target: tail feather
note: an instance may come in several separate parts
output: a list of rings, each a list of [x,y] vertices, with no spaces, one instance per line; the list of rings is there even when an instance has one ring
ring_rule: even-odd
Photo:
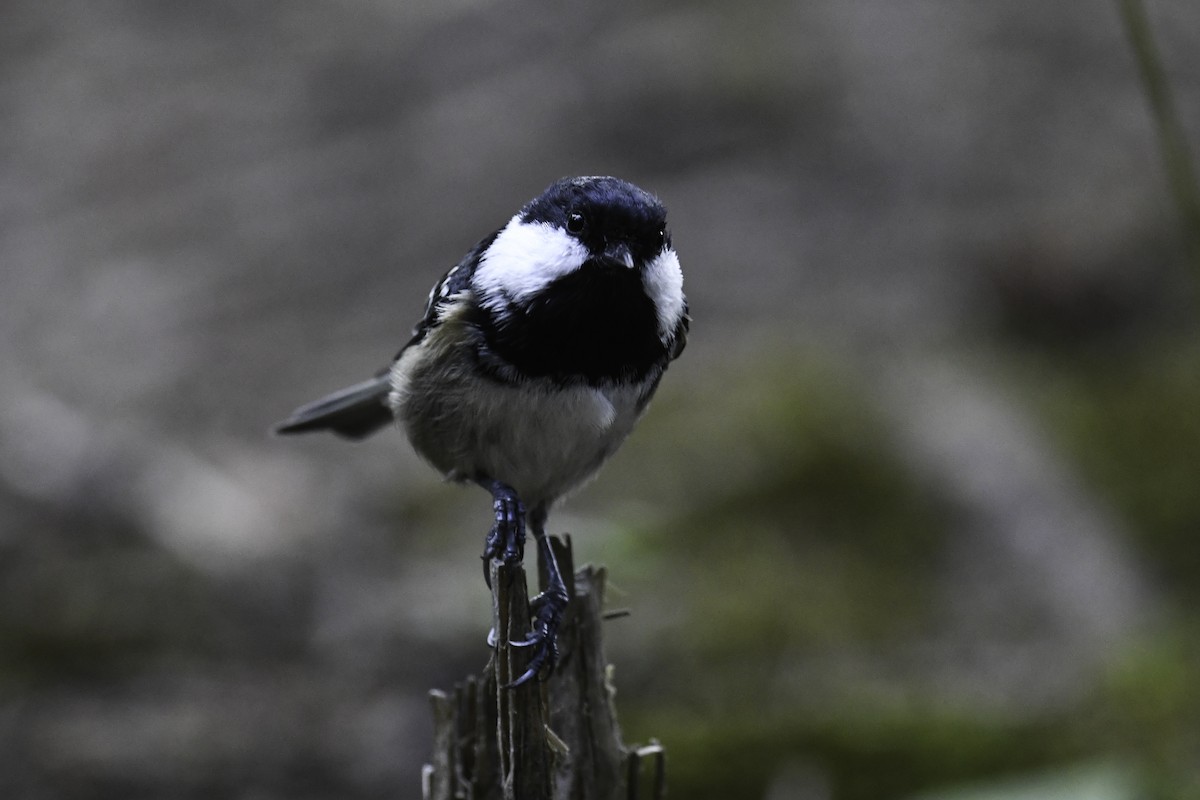
[[[357,440],[364,438],[393,421],[393,414],[386,402],[390,389],[387,373],[343,389],[297,409],[285,420],[274,427],[275,434],[291,434],[327,430],[348,439]]]

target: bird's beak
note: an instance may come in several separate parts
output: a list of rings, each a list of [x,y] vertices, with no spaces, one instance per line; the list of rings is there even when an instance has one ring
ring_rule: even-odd
[[[627,243],[620,241],[614,241],[606,244],[604,251],[604,259],[614,264],[618,264],[630,269],[634,268],[635,264],[633,255]]]

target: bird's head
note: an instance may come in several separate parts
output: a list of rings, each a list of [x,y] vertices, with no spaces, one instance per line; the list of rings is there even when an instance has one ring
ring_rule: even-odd
[[[562,178],[524,206],[497,235],[482,255],[473,280],[484,304],[498,312],[509,306],[530,303],[560,280],[581,270],[606,270],[636,275],[647,296],[654,303],[663,334],[672,330],[683,308],[682,275],[667,225],[665,207],[653,195],[622,179],[604,176]]]

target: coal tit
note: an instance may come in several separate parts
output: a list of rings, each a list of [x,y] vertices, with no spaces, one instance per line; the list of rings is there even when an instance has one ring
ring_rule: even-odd
[[[666,368],[684,350],[690,321],[679,262],[667,228],[665,208],[652,194],[614,177],[577,177],[558,180],[477,245],[434,286],[423,317],[391,366],[372,378],[298,409],[275,429],[284,434],[323,430],[357,440],[396,420],[417,452],[450,480],[479,484],[492,494],[495,522],[485,540],[485,569],[493,557],[512,563],[522,560],[527,519],[548,576],[548,588],[531,602],[535,628],[521,644],[535,647],[528,671],[514,683],[523,683],[554,663],[556,631],[568,598],[552,549],[545,540],[546,515],[554,502],[589,479],[624,440],[646,408]]]

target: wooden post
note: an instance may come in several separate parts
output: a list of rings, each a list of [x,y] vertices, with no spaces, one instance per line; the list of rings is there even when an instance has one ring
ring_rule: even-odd
[[[532,681],[514,689],[501,688],[523,673],[531,654],[508,643],[524,638],[530,625],[524,568],[492,562],[494,652],[482,678],[469,676],[450,692],[431,691],[435,725],[433,757],[422,773],[424,800],[638,800],[643,797],[658,800],[665,794],[664,754],[658,743],[630,750],[622,744],[614,708],[610,669],[604,657],[602,634],[605,569],[586,566],[575,573],[569,541],[551,538],[571,599],[559,633],[559,661],[555,670],[544,682]],[[647,779],[640,774],[645,764],[651,768]]]

